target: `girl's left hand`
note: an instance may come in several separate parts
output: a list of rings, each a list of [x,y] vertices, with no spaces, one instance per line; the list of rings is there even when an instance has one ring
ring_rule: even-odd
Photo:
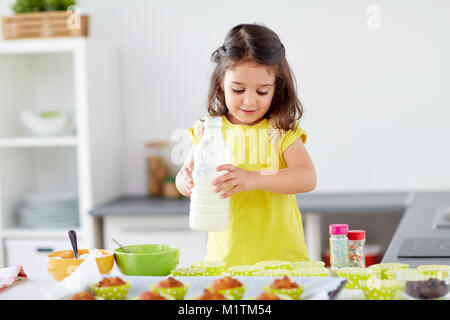
[[[216,187],[214,191],[219,192],[226,190],[230,190],[221,195],[222,198],[226,198],[231,196],[240,191],[247,191],[251,190],[256,189],[256,183],[258,172],[245,170],[234,166],[230,164],[226,164],[217,167],[215,171],[221,171],[225,170],[229,172],[222,175],[214,180],[213,183]]]

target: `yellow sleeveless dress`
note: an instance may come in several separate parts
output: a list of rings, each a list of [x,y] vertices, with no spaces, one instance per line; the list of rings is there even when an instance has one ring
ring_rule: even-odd
[[[229,228],[224,231],[208,233],[207,251],[205,260],[224,260],[228,267],[236,265],[254,264],[260,261],[274,260],[293,261],[309,261],[308,253],[305,242],[301,216],[296,199],[294,194],[280,194],[262,190],[240,191],[230,197]],[[273,170],[287,168],[282,153],[294,142],[300,138],[305,144],[307,137],[306,132],[298,125],[296,129],[285,132],[273,130],[273,124],[267,118],[253,126],[237,125],[230,123],[227,118],[223,116],[222,132],[231,154],[231,164],[246,170],[257,171],[268,174]],[[198,144],[203,133],[202,122],[198,121],[188,131],[188,135],[194,145]]]

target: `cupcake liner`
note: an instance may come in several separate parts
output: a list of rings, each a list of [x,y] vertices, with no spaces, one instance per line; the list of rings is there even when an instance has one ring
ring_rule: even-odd
[[[265,268],[261,266],[251,265],[240,265],[236,266],[230,267],[227,269],[227,273],[231,276],[253,276],[253,273],[258,271],[265,270]]]
[[[387,280],[387,277],[385,273],[388,270],[394,270],[405,269],[409,268],[409,264],[399,263],[382,263],[378,264],[372,265],[368,269],[375,270],[376,274],[376,277],[382,280]]]
[[[185,285],[183,287],[167,288],[156,288],[157,284],[153,284],[149,285],[150,292],[151,291],[160,293],[161,295],[163,294],[171,296],[176,300],[183,300],[190,287],[190,284],[186,283],[182,283]]]
[[[204,270],[203,276],[220,276],[225,270],[225,263],[226,262],[217,260],[218,261],[205,261],[195,262],[191,264],[192,269],[193,268],[203,268]]]
[[[420,273],[428,277],[429,278],[435,278],[439,280],[443,280],[447,279],[450,275],[450,266],[448,265],[421,265],[416,268],[420,271]]]
[[[94,293],[97,297],[98,296],[102,297],[107,300],[121,300],[125,299],[128,293],[131,284],[132,283],[128,282],[124,285],[107,287],[97,287],[98,283],[91,285],[91,289]]]
[[[325,267],[325,262],[321,261],[303,261],[299,262],[295,262],[291,263],[291,265],[293,269],[304,268],[321,268]]]
[[[328,268],[322,267],[305,267],[303,268],[297,268],[295,269],[291,272],[292,276],[301,277],[327,277],[330,275],[330,271]]]
[[[428,277],[420,272],[419,270],[411,268],[406,268],[408,269],[399,269],[387,270],[385,273],[387,280],[391,280],[410,281],[414,281],[427,280]]]
[[[358,289],[360,288],[359,283],[360,281],[364,281],[369,279],[373,277],[375,273],[371,270],[366,268],[354,267],[345,267],[338,270],[337,271],[337,275],[340,277],[346,278],[348,280],[346,286],[344,287],[351,289]]]
[[[244,283],[241,287],[231,288],[229,289],[217,290],[219,293],[227,297],[231,297],[232,300],[242,300],[244,294],[246,289],[246,285]],[[209,286],[206,288],[211,291],[213,291],[213,289]]]
[[[358,283],[363,292],[367,300],[393,300],[398,290],[402,287],[403,283],[402,281],[392,280],[370,279],[365,281],[363,280]]]
[[[261,261],[256,263],[255,265],[264,267],[266,269],[281,269],[290,270],[292,269],[291,264],[291,262],[287,261],[282,261],[274,260],[272,261]]]
[[[227,301],[228,300],[235,300],[233,296],[226,294],[224,294],[224,295]],[[195,295],[197,296],[193,296],[188,299],[189,300],[200,300],[198,299],[202,296],[200,295]]]
[[[202,276],[205,274],[206,270],[205,268],[195,267],[186,267],[182,268],[177,268],[171,271],[171,275],[174,276]]]
[[[263,277],[277,277],[288,276],[292,276],[292,271],[283,269],[266,269],[262,270],[256,271],[252,273],[252,276]]]
[[[300,298],[304,290],[304,287],[299,285],[299,288],[285,289],[278,289],[270,288],[269,284],[265,286],[263,286],[263,290],[268,293],[274,293],[278,295],[285,295],[290,297],[294,300],[300,300]]]

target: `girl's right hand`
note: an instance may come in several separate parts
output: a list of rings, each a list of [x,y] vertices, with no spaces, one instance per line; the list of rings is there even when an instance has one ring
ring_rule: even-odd
[[[192,188],[194,187],[193,177],[192,176],[192,172],[194,167],[194,163],[195,162],[191,161],[183,168],[181,173],[182,177],[183,183],[188,194],[190,196],[192,192]]]

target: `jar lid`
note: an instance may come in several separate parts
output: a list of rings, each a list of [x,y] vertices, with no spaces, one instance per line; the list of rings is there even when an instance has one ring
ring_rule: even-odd
[[[365,231],[363,230],[352,230],[348,231],[348,239],[351,240],[361,240],[365,239]]]
[[[346,224],[330,224],[329,227],[329,234],[332,235],[344,234],[345,236],[348,232],[348,225]]]

